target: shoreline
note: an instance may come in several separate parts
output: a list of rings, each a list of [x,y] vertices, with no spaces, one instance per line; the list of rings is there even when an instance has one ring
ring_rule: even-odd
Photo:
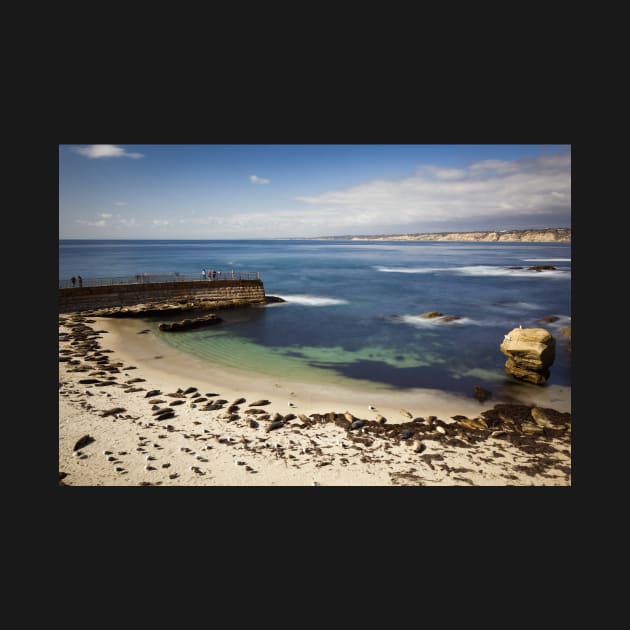
[[[147,323],[136,319],[112,319],[95,317],[99,328],[108,331],[106,346],[128,362],[140,363],[155,382],[175,385],[178,380],[202,388],[212,386],[219,389],[229,397],[239,397],[244,390],[249,393],[248,400],[284,395],[287,401],[273,401],[269,408],[273,412],[286,413],[289,399],[295,403],[302,413],[324,413],[334,408],[339,409],[345,404],[350,412],[359,417],[365,417],[368,405],[373,405],[391,422],[402,422],[406,419],[399,413],[401,406],[417,416],[434,415],[447,417],[458,414],[473,416],[488,406],[500,402],[513,402],[551,407],[562,412],[571,412],[570,387],[553,385],[542,388],[519,388],[517,384],[511,396],[503,398],[492,397],[482,404],[470,396],[430,388],[412,388],[404,389],[343,377],[337,379],[347,386],[328,383],[312,383],[263,374],[213,363],[172,346],[151,331],[145,334],[137,334],[147,328]]]
[[[473,440],[461,448],[451,448],[427,434],[421,454],[415,453],[409,444],[399,440],[391,444],[382,438],[368,439],[331,423],[305,429],[296,419],[275,431],[266,433],[264,420],[255,428],[248,426],[246,406],[259,398],[271,401],[263,410],[272,414],[350,413],[356,418],[374,421],[379,413],[387,419],[387,427],[409,421],[400,411],[407,410],[415,417],[436,416],[449,425],[457,415],[473,418],[498,402],[494,397],[482,403],[473,398],[432,390],[395,390],[384,386],[359,389],[303,383],[227,368],[184,353],[158,338],[153,332],[138,334],[148,326],[141,320],[94,318],[80,314],[60,315],[60,349],[67,358],[73,350],[70,325],[100,333],[87,333],[109,360],[112,384],[80,384],[96,367],[83,359],[59,362],[59,471],[66,473],[63,485],[530,485],[570,485],[570,436],[549,441],[547,467],[525,452],[502,440],[489,437],[482,442]],[[530,404],[570,412],[570,388],[554,387],[532,392]],[[206,398],[206,392],[230,401],[246,398],[236,422],[222,418],[224,411],[203,411],[192,396]],[[151,400],[163,400],[156,406],[171,406],[166,394],[190,388],[197,388],[173,407],[176,417],[160,422],[154,421]],[[95,439],[73,456],[73,446],[85,434]],[[146,399],[146,392],[158,389],[161,393]],[[124,410],[104,416],[107,411],[118,408]]]

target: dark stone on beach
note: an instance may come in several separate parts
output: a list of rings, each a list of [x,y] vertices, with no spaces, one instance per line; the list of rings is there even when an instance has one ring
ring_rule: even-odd
[[[146,381],[146,379],[138,377],[134,378],[133,378],[126,381],[126,384],[130,385],[135,383],[142,382]]]
[[[547,270],[556,270],[556,267],[555,267],[551,265],[534,265],[536,266],[531,266],[526,269],[531,270],[538,272],[541,272]]]
[[[87,379],[80,379],[78,382],[81,384],[92,384],[99,383],[99,379],[89,378]]]
[[[281,420],[277,420],[279,421],[274,421],[269,424],[266,429],[267,433],[273,430],[278,429],[284,426],[284,422]]]
[[[512,267],[508,267],[508,269],[515,270],[521,270],[525,268],[521,266],[510,266]]]
[[[68,474],[68,473],[61,471],[59,471],[59,473],[58,480],[60,481],[69,475]]]
[[[236,406],[246,402],[246,399],[241,397],[242,398],[238,398],[230,404]]]
[[[148,398],[156,396],[161,394],[161,391],[158,389],[153,389],[155,390],[150,390],[150,391],[146,393],[145,398]]]
[[[436,311],[430,311],[432,312],[427,312],[419,315],[420,317],[428,319],[433,318],[440,317],[444,317],[443,313]]]
[[[196,399],[201,397],[199,396],[201,396],[199,392],[195,392],[191,395],[191,399]],[[206,400],[202,398],[201,400],[197,400],[194,402],[199,402],[202,400]]]
[[[183,400],[175,400],[168,404],[172,407],[172,406],[176,406],[180,405],[185,404]]]
[[[555,315],[552,315],[544,317],[539,320],[544,323],[551,323],[555,322],[559,320],[559,317]]]
[[[101,413],[101,417],[106,417],[111,415],[115,415],[120,413],[124,413],[127,409],[120,407],[114,407],[114,408],[104,411]]]
[[[352,430],[360,428],[365,424],[363,420],[355,420],[355,421],[351,423],[350,428]]]
[[[283,298],[275,296],[267,295],[265,297],[265,303],[283,303],[287,301],[283,299]]]
[[[550,408],[534,407],[531,410],[531,415],[534,421],[538,424],[550,424],[563,427],[567,424],[571,424],[571,415],[568,413],[562,413]]]
[[[249,427],[252,428],[256,428],[260,425],[259,424],[256,420],[252,419],[249,419],[248,424]]]
[[[174,398],[185,398],[184,394],[181,392],[174,392],[164,395],[166,396]]]
[[[77,451],[95,441],[95,439],[88,434],[87,434],[83,436],[74,444],[73,451]]]
[[[158,421],[161,421],[167,419],[171,419],[169,418],[175,417],[175,413],[173,409],[169,409],[158,415],[154,418]]]
[[[185,395],[199,391],[198,390],[198,388],[194,387],[190,386],[192,387],[188,387],[185,391],[184,389],[183,393]]]
[[[265,399],[261,399],[254,402],[250,403],[249,407],[256,407],[268,405],[270,404],[270,401]]]
[[[492,396],[490,391],[480,386],[473,386],[473,397],[480,402],[483,402]]]
[[[140,331],[136,334],[145,334],[150,332],[150,329],[145,329]]]

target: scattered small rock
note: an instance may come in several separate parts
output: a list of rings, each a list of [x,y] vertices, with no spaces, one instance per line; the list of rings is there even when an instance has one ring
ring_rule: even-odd
[[[94,442],[95,440],[93,437],[88,434],[82,436],[75,444],[72,450],[76,452],[80,449]]]

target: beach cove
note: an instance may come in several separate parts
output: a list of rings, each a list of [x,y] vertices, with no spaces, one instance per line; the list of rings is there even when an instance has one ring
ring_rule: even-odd
[[[478,439],[474,432],[453,434],[459,417],[476,418],[496,401],[479,402],[470,397],[423,389],[403,390],[369,385],[358,389],[294,382],[216,365],[177,350],[147,330],[145,321],[96,318],[75,314],[60,316],[60,358],[72,356],[72,328],[98,346],[96,363],[79,359],[61,360],[59,375],[59,469],[65,485],[322,485],[570,485],[571,456],[570,431],[551,431],[516,446],[503,435]],[[369,422],[380,416],[387,418],[384,428],[414,421],[425,429],[409,438],[378,436],[362,428],[352,430],[324,419],[306,427],[299,417],[334,412]],[[531,398],[516,402],[570,412],[570,388],[530,388]],[[259,407],[270,415],[295,416],[268,432],[272,420],[260,420],[252,427],[247,405],[259,401],[269,402]],[[202,398],[226,401],[223,409],[206,412]],[[154,408],[172,407],[174,416],[165,420],[155,420]],[[237,419],[225,419],[225,408],[237,401]],[[94,368],[111,365],[108,380]],[[88,435],[90,442],[74,451],[77,441]],[[425,427],[430,417],[437,417],[430,430]],[[443,433],[437,430],[443,423],[448,431]]]

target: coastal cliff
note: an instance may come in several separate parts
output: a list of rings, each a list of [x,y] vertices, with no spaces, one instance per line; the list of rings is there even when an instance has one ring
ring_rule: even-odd
[[[571,242],[571,228],[549,228],[545,229],[508,230],[496,231],[448,232],[422,233],[390,235],[371,235],[319,237],[326,240],[383,241],[469,241],[492,242]]]

